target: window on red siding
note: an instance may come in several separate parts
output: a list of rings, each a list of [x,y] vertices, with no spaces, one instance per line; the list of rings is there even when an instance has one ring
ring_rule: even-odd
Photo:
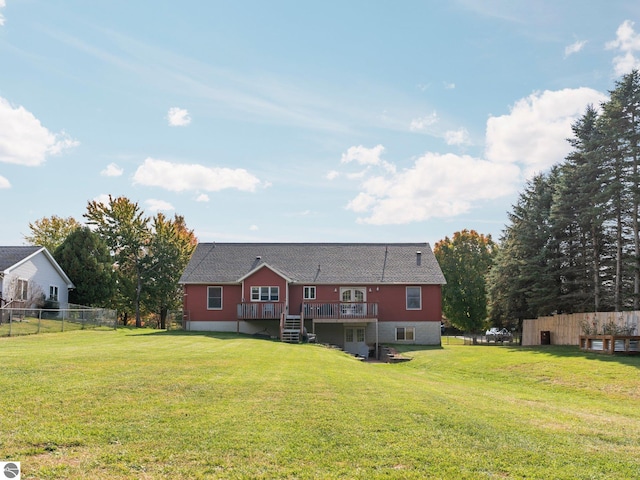
[[[210,286],[207,290],[207,308],[210,309],[218,310],[222,309],[222,287],[218,287]]]
[[[407,310],[421,310],[421,287],[406,287],[406,306]]]
[[[315,300],[316,298],[316,287],[314,286],[305,286],[303,290],[304,290],[304,299],[307,300]]]
[[[279,287],[275,286],[261,286],[259,287],[251,287],[251,301],[279,301]]]

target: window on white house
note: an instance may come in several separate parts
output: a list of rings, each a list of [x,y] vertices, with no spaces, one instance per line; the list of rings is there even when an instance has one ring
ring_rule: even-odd
[[[396,335],[396,341],[411,341],[415,340],[415,327],[396,327],[395,331]]]
[[[406,306],[407,310],[421,310],[421,287],[406,287]]]
[[[259,287],[251,287],[251,301],[279,301],[279,287],[275,286],[261,286]]]
[[[222,294],[223,288],[219,286],[211,286],[207,288],[207,308],[214,310],[222,310]]]
[[[304,291],[303,296],[304,300],[315,300],[316,298],[316,287],[314,286],[305,286],[303,290]]]
[[[28,294],[28,280],[20,279],[17,280],[16,289],[16,299],[22,301],[27,300]]]
[[[49,300],[57,302],[58,300],[58,295],[59,291],[58,286],[52,285],[50,286],[49,299]]]

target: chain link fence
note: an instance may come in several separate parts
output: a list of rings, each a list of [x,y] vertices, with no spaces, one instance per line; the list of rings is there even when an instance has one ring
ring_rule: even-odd
[[[462,335],[465,345],[476,345],[480,344],[491,345],[521,345],[521,332],[514,331],[507,334],[494,334],[470,333],[466,332]]]
[[[79,307],[75,308],[56,309],[22,308],[0,308],[0,337],[47,333],[100,328],[115,329],[117,325],[117,315],[115,310],[99,308]]]

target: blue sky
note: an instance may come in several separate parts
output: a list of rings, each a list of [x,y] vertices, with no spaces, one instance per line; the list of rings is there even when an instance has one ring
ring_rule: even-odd
[[[398,1],[231,1],[133,2],[129,0],[0,0],[0,199],[3,209],[0,245],[22,245],[30,222],[55,215],[82,220],[88,201],[123,195],[137,203],[147,216],[181,214],[200,241],[237,242],[435,242],[467,227],[499,239],[511,208],[528,177],[562,160],[569,150],[570,126],[589,104],[600,104],[622,74],[640,66],[640,3],[636,1]]]

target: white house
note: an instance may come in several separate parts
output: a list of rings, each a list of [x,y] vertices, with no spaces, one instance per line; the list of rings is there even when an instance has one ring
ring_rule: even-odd
[[[75,288],[72,282],[46,248],[37,246],[0,246],[0,306],[5,308],[14,306],[30,308],[42,306],[43,301],[57,302],[60,308],[68,308],[68,290]]]

